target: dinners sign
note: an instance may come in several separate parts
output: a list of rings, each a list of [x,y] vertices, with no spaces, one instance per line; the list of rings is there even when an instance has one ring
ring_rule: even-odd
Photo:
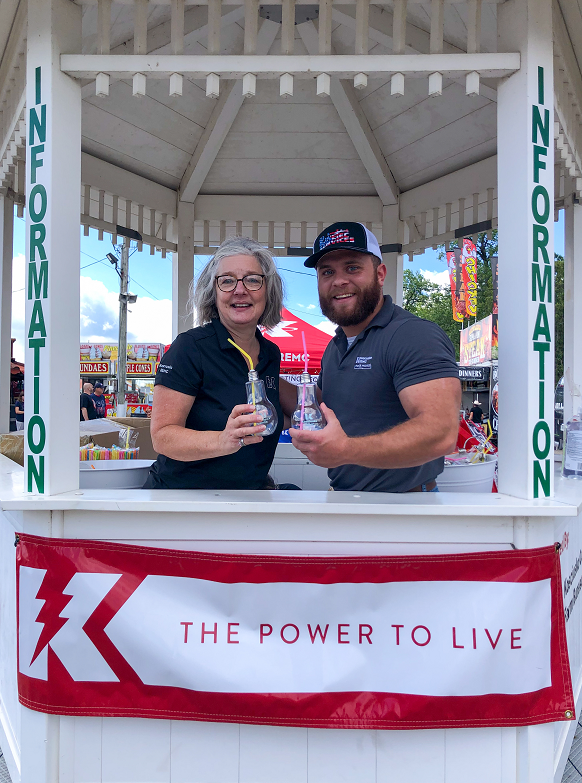
[[[554,546],[536,550],[407,557],[281,557],[183,552],[103,542],[51,539],[20,535],[17,550],[19,605],[19,697],[24,706],[48,713],[185,719],[298,726],[377,729],[525,725],[573,718],[573,700],[565,641],[559,558]]]

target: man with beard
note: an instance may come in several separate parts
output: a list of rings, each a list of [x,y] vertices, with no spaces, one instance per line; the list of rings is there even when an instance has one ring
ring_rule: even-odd
[[[318,386],[327,426],[319,431],[290,429],[293,444],[316,465],[327,467],[333,490],[394,492],[437,491],[436,478],[444,468],[443,456],[456,447],[461,392],[454,349],[448,337],[436,324],[417,317],[397,306],[382,291],[386,271],[376,237],[361,223],[341,222],[329,227],[316,238],[313,255],[305,261],[305,266],[316,268],[321,311],[339,327],[324,353]]]

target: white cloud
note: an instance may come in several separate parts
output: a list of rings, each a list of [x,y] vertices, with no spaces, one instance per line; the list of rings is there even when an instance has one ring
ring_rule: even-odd
[[[428,270],[421,270],[420,271],[423,276],[431,282],[435,283],[440,286],[449,286],[449,271],[436,272]]]
[[[109,291],[103,283],[81,275],[80,282],[81,305],[80,310],[80,342],[118,342],[118,293]],[[128,342],[161,343],[166,344],[171,342],[171,300],[155,300],[147,296],[139,296],[137,302],[130,306],[128,314]],[[24,361],[25,259],[21,253],[13,261],[12,336],[17,339],[14,345],[14,357],[20,361]]]
[[[335,335],[336,330],[338,326],[327,319],[315,325],[315,327],[326,333],[331,335]]]
[[[309,310],[316,309],[316,305],[314,304],[310,304],[306,305],[299,303],[297,303],[297,307],[301,308],[305,310]]]
[[[81,276],[81,342],[118,342],[118,312],[119,306],[118,293],[109,291],[102,282]],[[155,300],[147,296],[138,296],[137,302],[128,308],[128,342],[154,342],[168,344],[171,340],[171,300]]]

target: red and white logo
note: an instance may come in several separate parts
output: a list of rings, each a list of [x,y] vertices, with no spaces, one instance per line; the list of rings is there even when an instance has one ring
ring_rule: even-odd
[[[565,642],[558,555],[553,547],[525,552],[502,552],[414,557],[358,558],[307,558],[218,555],[128,546],[110,543],[45,539],[22,535],[18,547],[19,611],[19,695],[23,705],[59,714],[176,717],[301,726],[371,728],[521,725],[563,719],[573,702]]]

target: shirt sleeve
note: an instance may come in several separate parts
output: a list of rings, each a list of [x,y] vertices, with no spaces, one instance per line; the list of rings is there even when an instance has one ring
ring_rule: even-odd
[[[444,331],[436,324],[428,320],[414,318],[404,322],[394,335],[390,343],[387,354],[388,370],[392,378],[397,393],[410,386],[441,378],[458,378],[459,374],[452,343]]]
[[[195,341],[192,336],[187,333],[179,334],[162,358],[155,379],[155,385],[160,385],[190,396],[196,396],[201,386],[203,377],[201,357]]]

